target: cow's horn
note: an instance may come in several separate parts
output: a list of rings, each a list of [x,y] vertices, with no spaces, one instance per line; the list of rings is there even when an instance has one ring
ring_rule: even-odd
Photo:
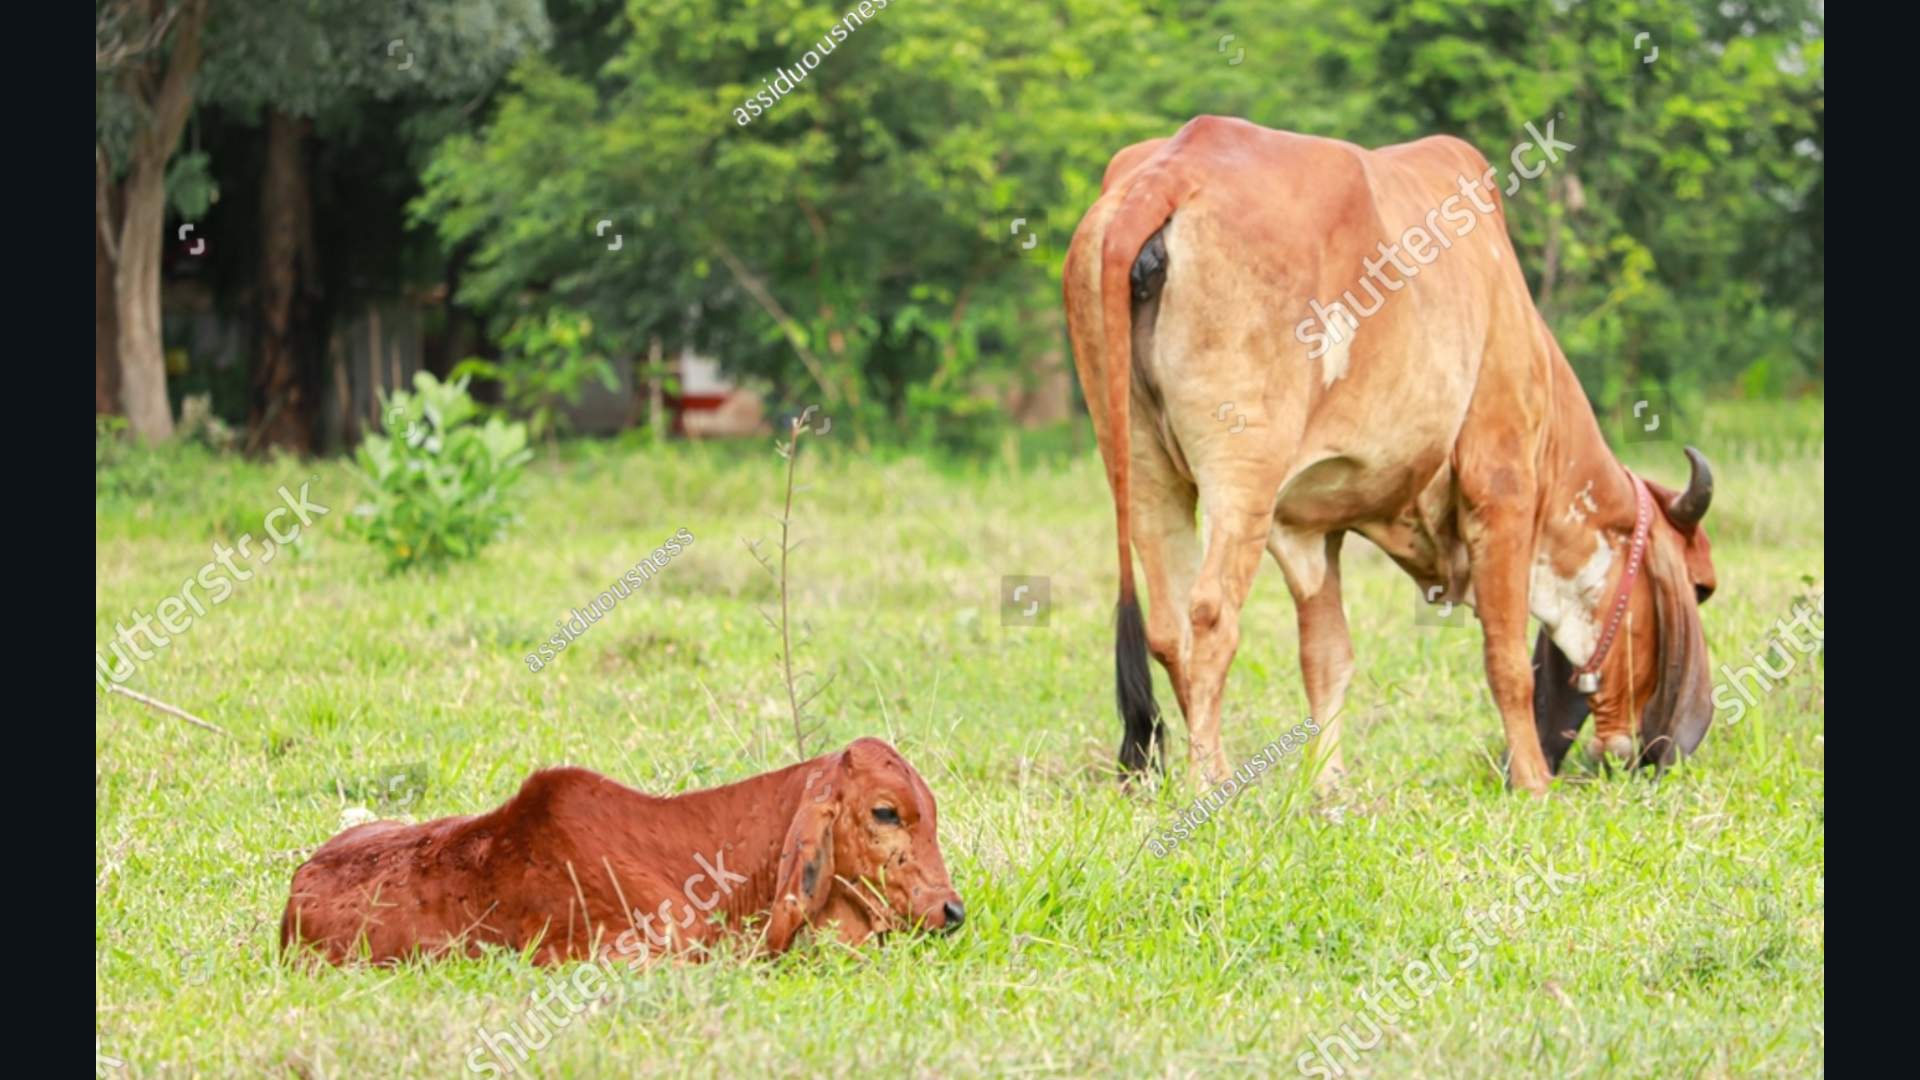
[[[1675,525],[1684,528],[1691,528],[1700,522],[1708,510],[1713,496],[1714,482],[1712,470],[1703,455],[1695,448],[1688,446],[1683,449],[1690,462],[1691,474],[1687,488],[1673,499],[1668,508],[1668,516]]]

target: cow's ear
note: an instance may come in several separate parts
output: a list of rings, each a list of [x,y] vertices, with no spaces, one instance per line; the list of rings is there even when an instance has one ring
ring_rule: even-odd
[[[1568,749],[1574,744],[1590,712],[1589,698],[1572,687],[1573,666],[1542,625],[1539,632],[1533,661],[1534,675],[1534,711],[1538,738],[1550,772],[1557,775]]]
[[[766,945],[768,953],[776,955],[789,949],[801,928],[811,924],[825,908],[834,880],[833,827],[837,812],[837,798],[819,802],[803,799],[793,818],[783,847],[776,874],[776,888]]]
[[[1690,754],[1703,739],[1713,718],[1710,664],[1698,610],[1698,602],[1679,537],[1671,530],[1657,530],[1648,554],[1648,570],[1654,592],[1658,630],[1658,681],[1641,719],[1641,765],[1670,766],[1677,754]]]

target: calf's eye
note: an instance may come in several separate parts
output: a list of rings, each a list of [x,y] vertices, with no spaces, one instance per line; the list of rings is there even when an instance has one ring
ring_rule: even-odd
[[[895,808],[882,806],[873,808],[872,814],[875,821],[881,824],[896,826],[900,824],[900,818]]]

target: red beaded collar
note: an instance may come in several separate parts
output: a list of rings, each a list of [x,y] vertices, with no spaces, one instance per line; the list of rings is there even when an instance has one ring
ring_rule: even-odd
[[[1604,632],[1589,662],[1575,672],[1571,681],[1578,692],[1589,695],[1599,691],[1600,669],[1620,626],[1630,600],[1632,588],[1643,563],[1652,519],[1652,499],[1645,482],[1623,466],[1623,470],[1633,482],[1637,497],[1637,516],[1627,564]]]

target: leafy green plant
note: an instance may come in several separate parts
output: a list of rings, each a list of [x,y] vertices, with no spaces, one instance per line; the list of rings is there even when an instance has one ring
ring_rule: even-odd
[[[210,157],[207,153],[196,150],[177,154],[167,166],[164,182],[168,203],[182,221],[202,220],[219,195],[218,186],[211,173]]]
[[[471,357],[453,369],[455,376],[475,375],[502,382],[510,409],[527,418],[533,438],[544,439],[555,464],[558,460],[557,434],[566,421],[558,408],[561,401],[577,405],[584,382],[596,375],[609,390],[618,390],[619,382],[611,361],[602,353],[588,351],[594,327],[590,318],[582,313],[556,306],[543,316],[518,318],[502,336],[501,344],[513,357],[502,364]]]
[[[526,425],[493,415],[480,422],[480,406],[468,395],[465,376],[445,384],[424,370],[415,375],[415,391],[381,396],[390,435],[368,435],[356,455],[374,502],[357,509],[348,527],[385,553],[391,571],[474,557],[483,546],[500,535],[513,516],[505,497],[531,456]]]
[[[107,414],[96,414],[96,473],[105,470],[122,455],[120,445],[128,425],[124,417]]]
[[[168,462],[176,456],[172,447],[156,447],[143,444],[130,436],[128,421],[122,416],[96,414],[96,498],[147,499],[159,493],[167,472]]]

